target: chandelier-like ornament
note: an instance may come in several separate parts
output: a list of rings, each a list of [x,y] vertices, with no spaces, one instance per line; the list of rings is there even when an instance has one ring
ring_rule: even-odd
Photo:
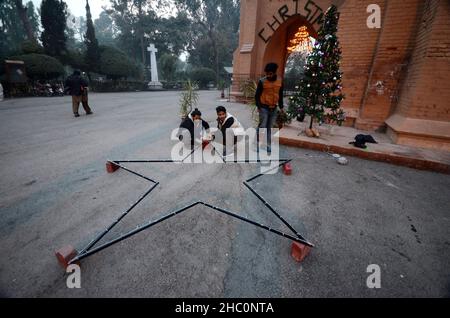
[[[289,45],[287,49],[289,53],[296,52],[308,51],[309,53],[312,49],[312,45],[309,33],[307,30],[306,26],[300,26],[298,30],[294,36],[294,38],[290,40]]]

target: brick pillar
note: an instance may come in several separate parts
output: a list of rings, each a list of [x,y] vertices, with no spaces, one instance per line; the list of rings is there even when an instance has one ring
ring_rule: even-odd
[[[258,57],[257,36],[258,23],[260,18],[260,8],[261,6],[258,0],[247,0],[241,1],[240,10],[240,32],[239,45],[233,55],[233,82],[231,94],[239,101],[242,95],[240,91],[240,86],[243,80],[247,78],[252,78],[255,71],[255,65]]]
[[[418,21],[419,21],[423,0],[406,0],[404,1],[387,1],[382,14],[382,27],[376,47],[374,51],[373,60],[366,84],[365,91],[362,97],[358,119],[355,126],[360,129],[373,130],[385,127],[385,121],[393,111],[398,99],[399,82],[403,73],[405,72],[408,60],[411,55],[414,44]],[[371,32],[368,28],[367,32]]]
[[[401,90],[399,102],[394,114],[386,121],[388,128],[388,133],[394,141],[398,143],[439,149],[450,150],[450,91],[448,82],[450,71],[450,0],[425,0],[418,32],[415,41],[415,46]]]

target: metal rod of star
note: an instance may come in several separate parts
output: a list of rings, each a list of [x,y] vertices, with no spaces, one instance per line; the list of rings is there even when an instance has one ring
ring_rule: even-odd
[[[129,169],[122,165],[117,161],[108,161],[124,170],[130,173],[138,176],[155,184],[146,192],[134,203],[116,220],[112,223],[102,232],[97,236],[85,247],[81,250],[80,254],[86,252],[97,243],[109,232],[129,213],[146,197],[159,185],[159,183],[149,178],[130,169]]]
[[[224,209],[209,204],[207,203],[201,202],[199,203],[219,212],[223,213],[232,217],[253,225],[271,232],[278,235],[289,239],[306,245],[311,247],[315,246],[302,237],[301,236],[297,238],[290,235],[277,230],[271,228],[265,225],[239,215]]]
[[[119,166],[121,162],[122,163],[183,163],[183,162],[187,157],[185,159],[181,160],[162,159],[158,160],[110,160],[108,161]],[[254,160],[246,159],[248,160],[242,159],[244,160],[227,160],[224,162],[229,163],[264,163],[279,162],[283,162],[279,165],[282,165],[288,162],[292,161],[292,159],[266,159]],[[217,153],[220,155],[218,152]]]
[[[258,174],[254,176],[243,182],[243,183],[261,202],[274,214],[298,237],[304,240],[307,240],[299,233],[273,208],[268,201],[255,191],[248,183],[265,174],[269,171],[278,168],[283,165],[293,160],[291,159],[281,159],[277,161],[283,161],[278,166],[268,170],[267,172]]]
[[[314,248],[314,245],[306,240],[302,238],[297,238],[288,234],[282,232],[271,228],[265,225],[241,216],[229,211],[212,205],[204,202],[198,201],[168,214],[154,221],[151,221],[144,225],[140,226],[133,230],[99,246],[88,251],[81,253],[71,260],[69,263],[72,264],[99,252],[109,247],[135,235],[164,221],[169,219],[181,213],[186,211],[195,206],[199,204],[203,205],[212,209],[219,212],[240,220],[278,235],[289,239],[306,245]]]
[[[199,145],[193,149],[192,150],[185,158],[180,161],[183,162],[193,154],[201,145]]]
[[[266,159],[268,160],[261,159],[257,160],[245,159],[238,160],[240,159],[236,160],[228,160],[225,162],[230,163],[264,163],[279,162],[283,162],[279,165],[282,165],[293,159]]]
[[[192,155],[201,145],[200,145],[195,148],[187,155],[182,159],[181,160],[165,159],[144,160],[109,160],[109,162],[110,162],[119,166],[120,166],[120,163],[184,163],[184,161]]]
[[[244,182],[244,184],[260,201],[275,215],[293,232],[296,236],[303,240],[306,240],[303,236],[294,229],[279,213],[269,204],[267,200],[266,200],[251,187],[248,183]]]
[[[222,160],[225,164],[226,162],[226,161],[224,157],[219,153],[215,147],[213,147],[214,152],[218,155],[219,155],[219,156]]]
[[[108,161],[110,162],[124,170],[128,172],[153,183],[159,183],[141,174],[126,167],[120,164],[124,161]]]
[[[80,255],[84,253],[90,249],[97,243],[109,232],[127,215],[143,200],[160,184],[156,183],[147,191],[134,203],[124,212],[112,223],[102,232],[97,236],[84,248],[80,251]]]
[[[182,163],[182,160],[163,159],[156,159],[154,160],[118,160],[110,161],[110,162],[118,164],[123,163]]]
[[[199,204],[201,202],[196,202],[182,208],[168,214],[154,221],[152,221],[142,226],[139,226],[135,229],[114,239],[99,246],[83,253],[81,253],[71,260],[68,264],[72,264],[94,254],[95,254],[109,247],[110,246],[120,242],[141,232],[145,230],[177,215]]]
[[[263,173],[260,173],[244,181],[246,182],[250,182],[262,176],[267,174],[269,172],[273,170],[277,169],[282,166],[292,161],[292,159],[282,159],[278,160],[272,160],[277,162],[282,161],[279,165],[274,167],[270,169],[269,169]]]

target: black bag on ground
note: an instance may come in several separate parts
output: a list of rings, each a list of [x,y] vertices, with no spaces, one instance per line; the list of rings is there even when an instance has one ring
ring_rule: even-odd
[[[366,143],[377,143],[374,138],[370,135],[367,135],[359,134],[355,136],[355,141],[349,143],[349,144],[353,144],[356,147],[364,149],[367,148]]]

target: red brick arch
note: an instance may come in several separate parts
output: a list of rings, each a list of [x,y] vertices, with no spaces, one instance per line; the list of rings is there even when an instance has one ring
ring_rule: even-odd
[[[308,27],[313,36],[321,24],[316,19],[333,4],[337,6],[340,13],[338,34],[342,52],[341,69],[343,73],[343,86],[346,97],[342,105],[348,115],[345,125],[366,130],[386,130],[395,143],[418,145],[429,148],[450,149],[450,114],[448,106],[449,94],[448,86],[435,84],[446,82],[450,69],[450,48],[444,45],[450,34],[450,2],[446,0],[414,0],[393,1],[385,0],[376,1],[370,0],[241,0],[241,18],[239,38],[239,45],[234,53],[233,66],[233,84],[231,94],[239,100],[243,95],[240,84],[249,80],[256,80],[263,72],[265,64],[272,61],[280,63],[280,75],[284,75],[284,68],[287,57],[286,47],[291,32],[303,24]],[[366,23],[370,15],[369,5],[378,4],[381,16],[381,28],[372,28]]]
[[[264,68],[265,63],[273,59],[280,64],[281,68],[285,65],[287,40],[291,35],[289,33],[294,31],[296,27],[303,25],[307,26],[312,35],[316,34],[320,25],[320,20],[324,15],[327,9],[334,3],[339,9],[343,7],[347,0],[241,0],[241,25],[239,47],[234,54],[234,74],[241,76],[249,76],[253,78],[262,73]]]
[[[308,22],[304,16],[300,15],[293,15],[279,27],[274,33],[271,37],[266,46],[263,59],[263,65],[273,61],[279,65],[279,75],[283,76],[286,62],[289,55],[287,49],[289,41],[293,38],[299,27],[306,26],[309,33],[311,37],[317,38],[317,31],[312,24]]]

